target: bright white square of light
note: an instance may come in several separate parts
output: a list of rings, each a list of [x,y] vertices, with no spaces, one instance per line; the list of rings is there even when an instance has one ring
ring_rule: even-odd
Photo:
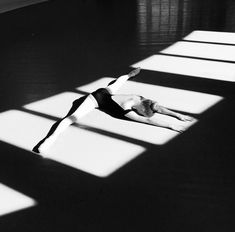
[[[141,95],[147,98],[149,98],[158,102],[162,105],[172,109],[195,114],[200,114],[224,98],[220,96],[214,95],[192,91],[161,86],[130,81],[128,81],[120,90],[117,94],[132,94]],[[112,78],[103,78],[90,84],[79,87],[77,89],[82,91],[89,92],[93,91],[95,86],[95,88],[106,87],[108,83],[114,79]]]
[[[33,199],[17,191],[12,189],[7,186],[0,183],[0,216],[24,209],[30,207],[34,206],[36,203]]]
[[[235,46],[231,45],[211,44],[192,42],[177,42],[162,51],[161,52],[161,53],[166,54],[181,55],[186,56],[203,58],[210,59],[214,59],[224,61],[235,61]]]
[[[161,104],[172,109],[198,114],[202,113],[204,111],[221,100],[223,97],[208,94],[190,91],[159,86],[148,84],[134,82],[128,81],[119,92],[121,94],[135,94],[142,95],[148,98],[156,100]],[[94,111],[80,120],[81,123],[89,126],[135,139],[150,143],[160,145],[164,144],[176,136],[178,133],[170,130],[139,123],[116,119],[104,113],[97,110]],[[71,102],[82,95],[66,92],[37,102],[26,105],[25,108],[42,113],[62,118],[68,111],[71,106]],[[87,85],[78,88],[79,91],[91,92],[98,88],[106,86],[114,78],[103,78],[99,80]],[[155,117],[168,122],[187,126],[188,128],[192,124],[183,122],[167,116],[156,114]]]
[[[235,82],[235,64],[231,63],[213,61],[194,59],[193,58],[175,57],[163,55],[154,55],[137,63],[131,66],[134,67],[140,67],[147,70],[157,71],[169,73],[184,75],[210,79],[226,81]],[[157,73],[156,76],[157,79]]]
[[[73,101],[83,96],[83,95],[77,93],[71,92],[64,92],[59,94],[58,94],[51,97],[34,102],[23,106],[25,108],[31,110],[48,115],[50,115],[56,117],[61,118],[67,115],[68,112],[72,106]]]
[[[122,120],[114,118],[98,110],[93,111],[80,120],[81,124],[110,132],[116,134],[126,136],[130,138],[154,144],[160,145],[164,144],[179,134],[171,130],[139,123]],[[31,110],[60,118],[64,116],[70,108],[72,99],[76,100],[75,99],[83,95],[69,92],[65,92],[43,100],[26,105],[24,107]],[[162,120],[165,120],[170,123],[171,122],[177,124],[182,124],[182,122],[173,118],[161,115],[154,115]],[[89,88],[93,89],[94,86],[92,84],[79,88],[85,91],[89,91]],[[105,78],[100,81],[102,83],[107,83],[114,79],[110,78]],[[141,89],[141,84],[135,83],[130,84],[130,85],[135,84]],[[191,124],[189,123],[183,123],[188,128]],[[95,81],[94,85],[98,86],[101,84]],[[124,93],[128,91],[124,88]],[[130,87],[129,83],[126,84]],[[59,107],[54,107],[57,105]],[[106,86],[107,84],[103,85]]]
[[[100,177],[106,177],[145,151],[145,149],[141,146],[100,134],[92,132],[79,128],[71,126],[62,134],[51,148],[44,155],[49,158],[83,171]],[[34,146],[45,136],[47,132],[54,122],[54,121],[27,113],[15,110],[11,110],[0,114],[0,140],[18,147],[31,151]]]
[[[206,31],[194,31],[188,35],[185,38],[184,36],[184,40],[195,41],[206,42],[217,43],[234,44],[235,44],[235,33],[228,32],[224,32]]]

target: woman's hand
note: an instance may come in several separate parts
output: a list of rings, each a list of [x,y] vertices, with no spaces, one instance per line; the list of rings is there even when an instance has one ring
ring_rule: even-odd
[[[179,125],[172,125],[170,128],[173,130],[181,133],[185,131],[187,129],[183,126]]]
[[[190,116],[181,114],[178,114],[177,117],[179,120],[184,121],[194,121],[194,118]]]

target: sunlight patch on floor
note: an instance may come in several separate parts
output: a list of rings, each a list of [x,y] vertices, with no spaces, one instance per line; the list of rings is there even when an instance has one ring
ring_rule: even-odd
[[[226,44],[235,44],[235,33],[222,32],[204,31],[194,31],[184,38],[184,40],[193,41],[191,42],[183,41],[177,42],[168,47],[160,52],[161,55],[155,54],[137,63],[132,65],[132,67],[140,67],[144,69],[182,75],[219,80],[233,82],[235,82],[235,63],[229,63],[224,61],[230,61],[235,62],[235,46],[231,45],[223,45]],[[223,44],[212,44],[214,43],[225,43]],[[198,43],[203,41],[208,43]],[[185,57],[178,57],[180,56],[187,56]],[[198,42],[192,42],[194,41],[200,41]],[[197,58],[203,58],[201,59],[195,59]],[[211,61],[206,59],[212,59]]]
[[[194,41],[206,42],[215,43],[220,43],[231,44],[235,44],[235,33],[229,32],[225,32],[207,31],[200,31],[196,30],[198,31],[194,31],[182,39],[185,39],[183,40]]]
[[[162,146],[180,134],[171,130],[130,121],[117,119],[110,116],[98,110],[94,110],[83,118],[74,126],[69,127],[58,139],[52,147],[43,155],[54,160],[91,174],[101,177],[106,177],[141,154],[145,152],[149,144],[160,145]],[[88,93],[105,86],[114,79],[106,77],[77,88],[78,93],[72,92],[64,92],[45,99],[22,106],[27,110],[33,111],[32,114],[17,110],[12,110],[4,112],[0,114],[0,140],[29,151],[45,136],[52,125],[55,121],[47,119],[48,116],[53,116],[57,118],[61,118],[65,116],[71,107],[73,101],[82,96],[79,91],[87,92]],[[130,81],[129,80],[117,94],[134,94],[143,96],[159,102],[159,104],[174,110],[195,114],[201,114],[214,105],[223,99],[223,97],[204,93]],[[184,75],[228,81],[235,81],[235,64],[224,62],[212,61],[163,55],[154,55],[133,65],[132,67],[140,67],[144,69]],[[202,44],[196,43],[179,42],[164,51],[174,54],[200,57],[216,59],[217,53],[221,52],[220,59],[234,59],[234,47]],[[156,114],[153,116],[167,122],[185,126],[186,130],[198,121],[196,120],[192,123],[180,121],[174,118],[164,115]],[[36,116],[33,112],[42,114],[42,116]],[[138,145],[141,142],[146,144],[142,146]],[[218,49],[216,53],[215,48]]]
[[[31,207],[36,205],[36,201],[29,197],[7,186],[1,183],[0,184],[0,216],[11,213],[27,208]]]
[[[144,147],[122,140],[103,135],[73,126],[71,126],[64,132],[47,152],[42,156],[46,157],[83,171],[100,177],[106,177],[142,153],[146,150]],[[0,140],[18,147],[31,151],[34,146],[44,137],[54,122],[54,121],[17,110],[11,110],[0,114]]]
[[[98,110],[93,111],[80,120],[80,123],[84,125],[127,137],[156,145],[163,145],[179,134],[179,133],[168,129],[162,128],[140,123],[117,119],[110,116]],[[119,93],[130,93],[139,94],[154,99],[159,99],[159,102],[169,107],[188,112],[194,110],[194,113],[200,113],[220,100],[218,97],[184,90],[180,90],[147,84],[132,82],[127,82],[126,84]],[[79,94],[68,92],[66,92],[49,98],[23,106],[34,111],[61,118],[66,115],[71,105],[71,100],[83,96]],[[88,92],[92,91],[95,87],[104,86],[113,79],[110,78],[103,78],[97,81],[88,85],[77,88],[80,90]],[[186,128],[190,127],[192,123],[182,122],[174,118],[165,115],[155,114],[154,117],[166,121],[166,122],[181,125],[185,125]]]
[[[117,94],[134,94],[141,95],[148,98],[155,100],[160,104],[171,109],[196,114],[200,114],[209,108],[223,99],[223,97],[215,95],[186,90],[167,87],[130,81],[128,81],[120,90]],[[81,86],[76,89],[87,92],[92,92],[96,88],[107,86],[107,82],[108,83],[114,79],[112,78],[103,78],[98,80],[87,85]]]
[[[195,57],[209,59],[214,59],[224,61],[235,61],[235,46],[231,45],[211,44],[204,43],[190,42],[177,42],[160,52],[163,54],[166,54],[177,55]]]
[[[56,117],[61,118],[67,115],[68,112],[72,106],[73,101],[83,96],[82,94],[71,92],[64,92],[59,94],[58,94],[45,99],[44,99],[22,106],[26,109],[32,110],[37,112]]]
[[[183,75],[196,77],[205,78],[216,80],[220,80],[224,81],[235,82],[235,64],[231,63],[215,61],[203,60],[190,58],[180,57],[176,57],[164,55],[153,55],[131,66],[135,68],[140,67],[147,70],[163,72]],[[156,76],[157,79],[157,73]]]

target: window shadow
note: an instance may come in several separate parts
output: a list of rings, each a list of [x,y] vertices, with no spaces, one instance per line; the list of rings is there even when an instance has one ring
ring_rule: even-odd
[[[234,191],[232,182],[234,173],[233,164],[235,160],[233,153],[234,143],[231,133],[235,131],[235,125],[230,123],[235,116],[235,112],[231,110],[230,114],[224,114],[225,110],[231,108],[234,102],[225,100],[210,108],[202,117],[200,122],[182,135],[174,139],[164,146],[153,146],[143,154],[117,171],[107,178],[99,178],[71,168],[51,160],[41,159],[23,150],[1,142],[1,148],[3,152],[0,158],[1,181],[36,199],[39,203],[39,207],[31,210],[17,213],[1,218],[1,228],[5,228],[19,216],[21,220],[14,223],[20,228],[25,228],[26,222],[30,222],[27,228],[35,227],[35,231],[40,231],[42,220],[47,221],[44,228],[61,227],[63,232],[66,226],[93,228],[98,228],[102,224],[102,231],[118,230],[122,228],[144,228],[150,229],[155,228],[163,223],[164,218],[171,212],[181,215],[186,209],[194,208],[194,216],[211,214],[213,212],[220,215],[226,221],[231,222],[223,209],[214,207],[220,202],[225,206],[231,203]],[[181,210],[174,208],[171,203],[176,200],[180,200]],[[222,181],[218,176],[226,177],[226,182]],[[211,210],[206,206],[210,200]],[[116,227],[116,218],[118,218],[118,227]],[[198,201],[194,204],[194,201],[195,197]],[[152,214],[156,217],[153,221]],[[202,213],[201,208],[206,209]],[[174,216],[180,220],[179,216]]]

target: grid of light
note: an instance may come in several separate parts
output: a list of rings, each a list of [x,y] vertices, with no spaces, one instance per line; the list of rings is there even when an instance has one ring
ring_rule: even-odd
[[[137,63],[132,65],[132,67],[140,67],[147,70],[163,72],[182,75],[217,80],[232,82],[235,82],[235,63],[230,63],[197,59],[181,57],[176,57],[164,55],[153,55]],[[156,77],[157,79],[157,74]]]
[[[133,82],[127,82],[125,86],[121,89],[119,93],[124,94],[132,93],[142,95],[146,97],[157,101],[161,104],[172,109],[176,109],[181,111],[198,114],[201,113],[222,99],[221,97],[213,95],[191,91],[178,89],[170,88],[148,84]],[[84,125],[127,137],[132,139],[154,144],[157,145],[163,145],[179,134],[177,132],[162,128],[148,125],[114,118],[98,110],[95,110],[84,117],[79,122]],[[25,108],[41,113],[62,118],[70,108],[72,100],[80,97],[83,95],[69,92],[65,92],[49,98],[26,105]],[[97,88],[107,85],[113,78],[103,78],[99,80],[78,88],[80,90],[90,92]],[[182,122],[174,118],[156,114],[154,117],[165,120],[170,123],[183,124],[187,127],[191,126],[191,123]]]
[[[79,125],[69,127],[58,139],[55,143],[44,155],[47,157],[97,176],[106,177],[139,155],[145,152],[147,144],[163,145],[178,135],[178,133],[167,129],[129,121],[117,119],[95,109],[79,121]],[[47,119],[47,115],[61,118],[66,115],[74,100],[82,96],[81,94],[70,92],[65,92],[24,106],[25,109],[39,113],[44,116],[39,117],[34,114],[16,110],[7,111],[0,114],[0,139],[6,142],[27,150],[31,150],[38,141],[44,137],[54,121]],[[128,81],[120,91],[119,94],[135,94],[144,96],[157,101],[161,104],[171,109],[190,113],[199,114],[204,112],[209,108],[221,101],[224,97],[209,94],[186,90]],[[227,81],[235,81],[235,64],[231,63],[165,55],[154,55],[146,59],[137,63],[132,67],[140,67],[144,69],[159,71],[183,75]],[[222,55],[219,59],[229,60],[233,59],[234,48],[230,46],[207,44],[191,43],[179,42],[161,52],[177,55],[192,56],[216,59],[217,54],[215,49],[219,48]],[[99,80],[77,88],[78,91],[92,92],[98,88],[106,86],[113,78],[101,78]],[[186,123],[164,115],[156,114],[154,117],[162,118],[170,123],[184,124],[187,129],[194,123]],[[140,146],[139,142],[146,145]],[[207,53],[203,50],[207,47]],[[231,53],[227,53],[229,49]]]
[[[109,175],[122,166],[142,153],[147,149],[139,145],[115,138],[86,130],[76,127],[71,126],[69,129],[64,132],[47,152],[43,154],[44,156],[78,169],[83,171],[100,177],[104,177]],[[26,150],[31,151],[34,146],[45,136],[48,130],[53,125],[54,121],[28,113],[16,110],[11,110],[0,114],[0,139],[3,141]]]

